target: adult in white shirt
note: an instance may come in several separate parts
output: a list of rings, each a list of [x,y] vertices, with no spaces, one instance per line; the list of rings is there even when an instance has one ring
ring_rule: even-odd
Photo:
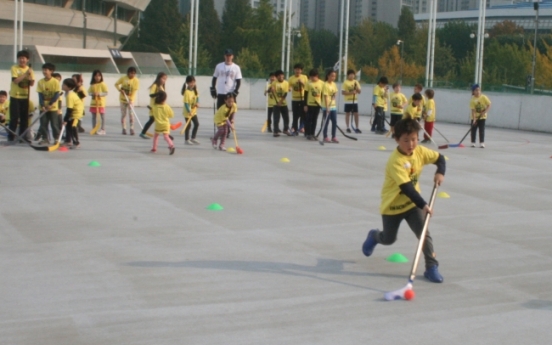
[[[236,101],[241,82],[242,76],[240,67],[237,64],[233,63],[233,51],[230,49],[225,49],[224,56],[225,61],[220,63],[216,66],[212,81],[212,85],[210,89],[211,95],[213,98],[217,98],[217,109],[221,107],[225,102],[226,95],[229,93],[233,94]]]

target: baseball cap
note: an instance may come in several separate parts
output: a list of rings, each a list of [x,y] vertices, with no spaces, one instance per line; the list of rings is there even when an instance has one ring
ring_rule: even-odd
[[[224,53],[224,55],[234,55],[232,49],[226,49]]]

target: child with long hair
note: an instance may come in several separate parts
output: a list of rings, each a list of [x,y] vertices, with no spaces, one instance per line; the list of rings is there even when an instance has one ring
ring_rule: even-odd
[[[154,122],[153,112],[153,108],[155,104],[155,100],[157,96],[160,91],[165,91],[165,84],[168,77],[166,73],[160,71],[157,75],[155,80],[150,87],[149,90],[150,103],[149,108],[149,120],[146,122],[140,135],[141,138],[146,139],[150,139],[146,134],[148,130]]]
[[[151,151],[153,153],[157,151],[158,140],[160,134],[163,135],[165,141],[167,142],[170,154],[173,155],[175,151],[174,145],[169,135],[170,131],[170,121],[169,119],[174,117],[174,113],[172,109],[169,105],[165,103],[167,98],[167,94],[163,91],[158,91],[152,111],[155,123],[155,132],[153,140],[153,147]]]
[[[99,70],[94,70],[92,74],[90,85],[88,92],[92,98],[90,104],[89,110],[92,115],[92,125],[95,129],[97,122],[97,117],[99,113],[101,120],[101,129],[96,133],[99,135],[105,135],[105,105],[106,107],[105,98],[108,93],[108,89],[106,83],[104,82],[102,72]]]
[[[231,122],[235,113],[237,112],[237,106],[234,97],[232,93],[228,93],[225,97],[225,104],[222,105],[214,115],[214,122],[218,129],[214,137],[211,138],[213,148],[225,151],[226,149],[224,145],[229,128],[228,122]],[[220,137],[220,144],[218,145],[218,140]]]
[[[63,120],[66,130],[65,145],[68,146],[72,149],[76,149],[80,147],[80,144],[78,136],[78,124],[84,113],[84,105],[81,99],[77,94],[78,87],[74,80],[75,79],[65,79],[62,85],[62,89],[66,96],[66,113]]]
[[[185,83],[183,86],[181,93],[183,95],[183,99],[184,105],[183,114],[185,118],[188,125],[185,129],[185,144],[190,145],[199,145],[200,143],[196,139],[199,123],[197,115],[197,109],[199,106],[199,98],[197,90],[195,77],[190,75],[186,77]],[[193,127],[192,134],[190,140],[190,128],[191,126],[188,121],[193,122]]]
[[[325,123],[323,131],[324,142],[330,143],[339,143],[336,137],[337,123],[337,109],[335,100],[338,89],[335,83],[336,76],[336,72],[332,69],[326,73],[325,82],[322,93],[322,100],[323,118],[326,118]],[[328,129],[329,121],[333,122],[332,123],[332,138],[331,141],[328,137]]]
[[[73,74],[72,77],[76,84],[75,92],[84,104],[84,99],[88,96],[83,84],[85,83],[81,74]],[[79,134],[85,132],[85,130],[82,126],[81,120],[79,120],[78,127]],[[83,108],[83,116],[85,116],[85,113]]]

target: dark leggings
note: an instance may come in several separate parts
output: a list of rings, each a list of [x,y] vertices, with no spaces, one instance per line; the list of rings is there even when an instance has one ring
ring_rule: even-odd
[[[9,111],[10,111],[10,118],[9,129],[15,133],[19,125],[19,135],[26,131],[28,127],[29,117],[29,100],[26,98],[22,99],[10,97]],[[10,132],[8,135],[8,140],[13,141],[16,137]]]
[[[79,145],[78,128],[78,126],[79,120],[65,117],[64,122],[68,123],[66,125],[66,131],[65,142],[70,144],[71,142],[75,145]]]
[[[323,118],[325,118],[328,116],[323,129],[323,134],[324,138],[327,138],[328,134],[328,127],[330,122],[332,123],[331,132],[332,138],[336,138],[337,118],[337,111],[334,109],[329,111],[325,110],[323,112]]]
[[[151,126],[155,121],[154,117],[150,115],[148,120],[145,124],[141,133],[145,135]]]
[[[293,130],[297,131],[299,130],[299,126],[304,122],[305,115],[304,110],[304,102],[302,101],[292,101],[292,116],[293,114],[292,122],[292,126]]]
[[[314,136],[315,134],[317,123],[318,115],[319,117],[320,107],[318,106],[308,106],[308,111],[306,116],[305,127],[305,135],[309,135]]]
[[[424,222],[423,211],[416,207],[403,213],[395,215],[382,215],[383,225],[383,230],[377,233],[376,238],[377,242],[384,245],[390,245],[396,241],[398,230],[401,223],[404,219],[419,240],[423,228]],[[435,259],[435,255],[433,247],[432,238],[428,230],[424,244],[423,251],[426,267],[430,267],[434,265],[438,265],[438,261]]]
[[[375,112],[375,118],[374,122],[375,128],[376,131],[383,132],[385,128],[385,112],[383,108],[381,107],[376,107]]]
[[[268,107],[267,114],[267,127],[271,129],[272,129],[271,124],[272,126],[272,119],[273,111],[273,107]]]
[[[479,142],[484,144],[485,140],[485,125],[486,119],[478,119],[475,125],[472,125],[471,130],[471,142],[474,143],[476,142],[476,137],[477,131],[479,128]]]
[[[289,130],[289,111],[287,106],[274,106],[273,109],[273,114],[274,118],[273,125],[273,130],[275,133],[280,130],[279,129],[279,125],[280,115],[283,119],[283,130],[285,131]]]
[[[191,120],[191,121],[193,124],[192,137],[190,138],[195,139],[196,137],[199,125],[199,122],[197,116],[193,116]],[[185,139],[186,141],[190,139],[189,135],[190,131],[191,124],[190,124],[186,127],[185,134]]]

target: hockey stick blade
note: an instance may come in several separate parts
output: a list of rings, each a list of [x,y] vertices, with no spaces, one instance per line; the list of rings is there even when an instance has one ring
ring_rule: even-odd
[[[356,141],[359,140],[355,137],[349,136],[346,134],[344,132],[339,126],[337,126],[338,130],[342,133],[343,136],[349,139]]]
[[[411,284],[410,282],[406,284],[406,286],[400,289],[393,291],[385,293],[384,296],[385,300],[390,301],[401,299],[404,299],[404,294],[407,290],[411,290],[412,288],[412,282]]]

